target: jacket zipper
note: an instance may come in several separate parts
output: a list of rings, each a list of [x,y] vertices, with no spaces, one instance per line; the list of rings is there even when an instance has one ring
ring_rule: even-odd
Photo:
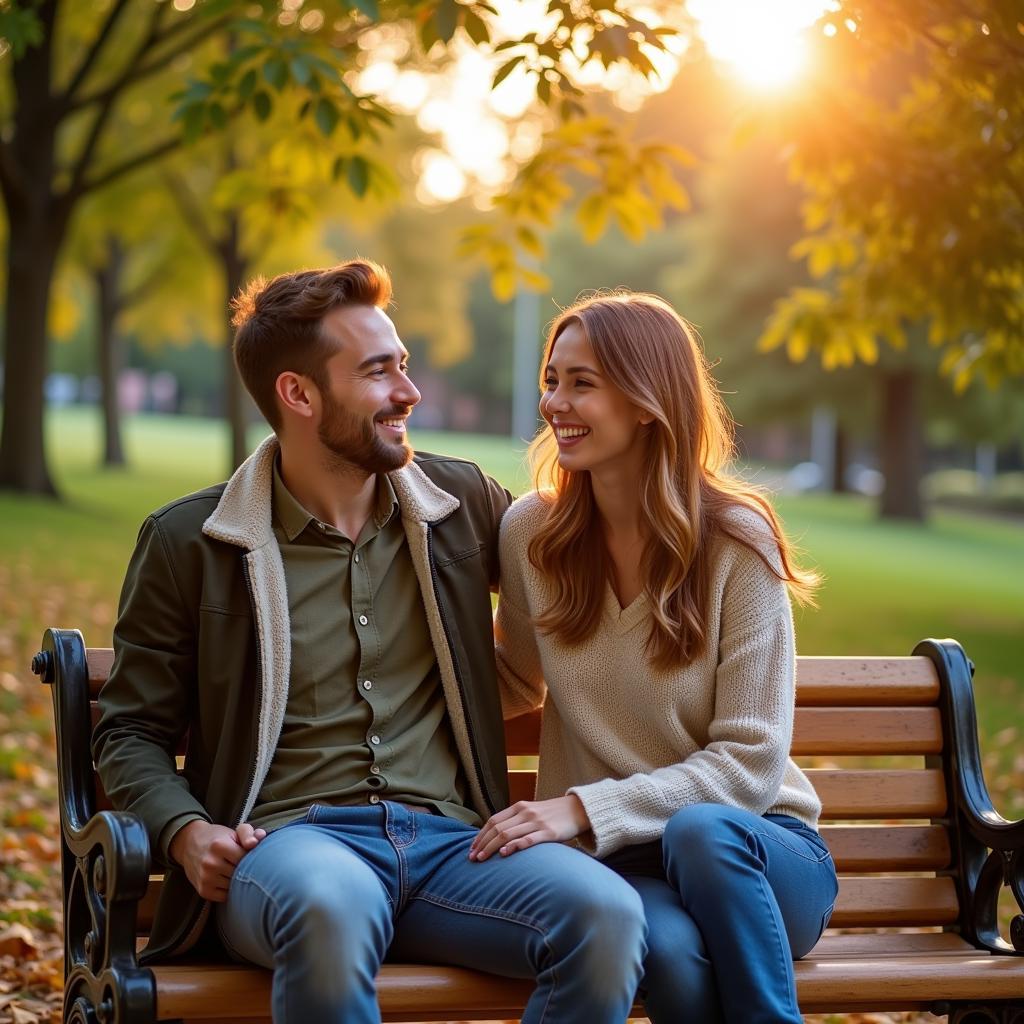
[[[476,745],[467,710],[467,698],[457,655],[452,639],[446,617],[442,612],[432,540],[432,529],[434,524],[426,523],[428,560],[432,587],[446,641],[452,660],[453,669],[460,696],[472,760],[481,791],[489,805],[492,814],[498,810],[492,795],[487,791],[478,750]]]
[[[207,913],[209,902],[200,898],[195,910],[189,917],[184,925],[162,949],[153,951],[152,955],[167,955],[176,951],[178,946],[189,936],[198,923]],[[248,565],[243,553],[242,560],[243,576],[255,623],[255,609],[252,586]],[[258,671],[256,692],[258,704],[262,702],[262,688],[263,682],[262,659],[259,655],[259,631],[255,630],[258,655],[257,662]],[[241,822],[241,813],[255,777],[255,762],[253,762],[244,791],[243,802],[237,813],[236,829]],[[259,709],[257,706],[257,723]]]

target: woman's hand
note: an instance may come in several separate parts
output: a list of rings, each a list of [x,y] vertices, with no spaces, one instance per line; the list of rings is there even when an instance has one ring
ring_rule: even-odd
[[[562,797],[541,801],[520,801],[493,816],[485,823],[471,845],[469,859],[482,862],[496,852],[504,856],[543,842],[561,842],[569,840],[589,830],[591,826],[583,804],[574,793]]]

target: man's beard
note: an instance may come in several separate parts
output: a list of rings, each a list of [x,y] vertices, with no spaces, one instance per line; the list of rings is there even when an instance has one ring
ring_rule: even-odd
[[[350,412],[325,391],[323,397],[323,418],[318,429],[319,440],[339,464],[347,468],[353,466],[369,474],[387,473],[401,468],[409,463],[414,455],[411,447],[403,441],[387,442],[378,437],[375,428],[375,419],[366,419]],[[377,416],[384,418],[408,415],[408,406],[379,411]]]

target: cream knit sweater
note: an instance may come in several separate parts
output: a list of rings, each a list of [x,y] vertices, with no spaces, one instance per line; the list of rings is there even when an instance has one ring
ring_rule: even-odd
[[[751,549],[725,536],[715,541],[706,654],[683,668],[660,672],[648,663],[645,651],[650,625],[649,599],[643,593],[624,610],[607,583],[600,632],[575,648],[536,631],[531,620],[550,604],[550,587],[529,561],[526,548],[547,511],[543,500],[535,492],[518,499],[506,512],[500,532],[501,588],[496,620],[497,658],[505,716],[512,717],[544,704],[537,800],[575,793],[586,809],[593,830],[578,841],[591,854],[602,857],[622,847],[659,839],[669,818],[684,805],[713,801],[759,813],[789,814],[815,827],[821,805],[808,779],[789,757],[794,711],[795,655],[792,616],[786,588]],[[730,528],[749,537],[774,565],[779,566],[779,552],[764,518],[739,507],[731,516]]]

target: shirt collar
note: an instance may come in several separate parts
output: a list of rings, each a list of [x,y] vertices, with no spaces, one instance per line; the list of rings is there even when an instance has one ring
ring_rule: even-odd
[[[278,462],[275,458],[273,465],[272,496],[273,515],[284,531],[290,543],[306,528],[311,521],[317,521],[315,517],[302,506],[286,487],[280,475]],[[398,509],[398,501],[393,485],[386,475],[378,474],[376,478],[376,499],[373,517],[376,526],[379,530],[388,522]]]

